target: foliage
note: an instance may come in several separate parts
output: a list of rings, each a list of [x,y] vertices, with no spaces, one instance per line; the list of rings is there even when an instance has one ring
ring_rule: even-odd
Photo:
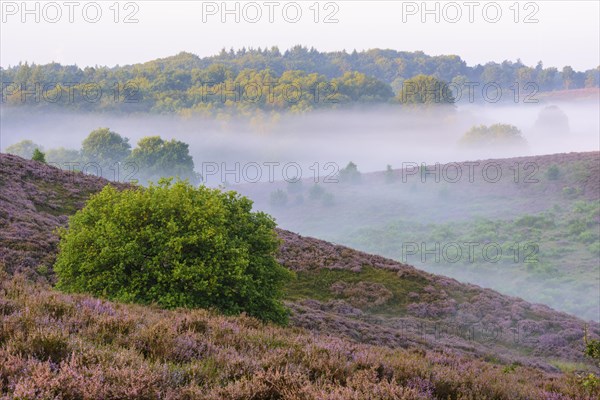
[[[385,180],[385,182],[389,184],[394,183],[397,179],[398,178],[396,174],[393,170],[391,165],[388,164],[386,167],[386,170],[384,174]]]
[[[81,68],[53,63],[43,65],[23,63],[2,70],[3,81],[31,88],[38,82],[70,82],[73,86],[56,88],[49,91],[48,97],[59,99],[55,102],[22,102],[20,91],[5,89],[6,104],[15,107],[65,107],[93,111],[172,113],[176,112],[221,113],[225,110],[254,115],[256,110],[301,112],[312,109],[339,107],[344,104],[387,103],[402,83],[423,74],[457,86],[455,90],[465,91],[464,82],[494,83],[504,88],[518,83],[521,87],[535,81],[541,91],[547,91],[599,86],[598,68],[577,72],[569,67],[560,72],[554,67],[544,68],[541,62],[534,68],[526,66],[520,61],[489,62],[483,65],[467,66],[465,61],[455,55],[430,56],[420,51],[410,52],[381,49],[373,49],[357,52],[320,52],[312,48],[297,46],[282,52],[278,48],[223,50],[220,54],[204,58],[188,53],[138,64],[111,68],[105,66]],[[97,102],[84,101],[80,96],[73,101],[69,93],[81,94],[90,82],[99,86],[103,93],[116,93],[118,102],[111,96],[104,96]],[[302,96],[284,92],[292,86],[302,87]],[[484,101],[480,91],[476,89],[474,101]],[[469,96],[462,96],[462,101],[469,101]],[[260,87],[261,97],[255,89]]]
[[[93,131],[83,140],[82,144],[81,155],[86,162],[96,163],[102,167],[108,167],[124,160],[129,156],[131,147],[129,143],[129,139],[122,136],[108,128],[100,128]]]
[[[150,180],[155,181],[162,177],[176,177],[182,179],[187,179],[194,183],[198,183],[198,178],[194,170],[194,163],[189,151],[189,145],[174,139],[166,141],[157,136],[152,136],[140,139],[127,160],[134,164],[142,177],[146,180]]]
[[[33,153],[31,159],[34,161],[45,163],[46,163],[46,161],[45,154],[38,148],[36,148]]]
[[[335,205],[335,196],[331,193],[324,193],[321,199],[321,202],[323,206],[328,207]]]
[[[557,105],[552,105],[544,108],[540,111],[534,125],[534,130],[542,134],[548,135],[557,134],[564,135],[570,133],[570,126],[568,117]]]
[[[26,159],[31,159],[35,150],[38,149],[43,151],[43,147],[37,144],[30,140],[26,139],[7,147],[4,151],[9,154],[13,154]]]
[[[350,161],[347,166],[339,171],[339,178],[340,182],[349,183],[354,183],[352,184],[360,183],[361,179],[361,174],[358,170],[357,165],[351,161]]]
[[[57,287],[63,291],[87,293],[121,301],[147,304],[154,303],[167,308],[182,307],[213,307],[227,314],[245,312],[258,318],[285,323],[287,313],[280,301],[282,285],[291,275],[273,259],[279,244],[274,231],[275,223],[267,214],[251,212],[252,202],[232,192],[225,193],[204,187],[196,188],[185,182],[172,183],[162,179],[158,185],[119,191],[109,185],[90,199],[84,208],[71,217],[68,230],[61,230],[60,250],[54,268],[58,278]]]
[[[481,125],[472,127],[469,131],[466,132],[460,140],[461,145],[471,147],[483,147],[487,148],[495,146],[514,146],[523,147],[527,145],[526,141],[523,137],[521,131],[515,126],[507,124],[502,124],[498,123],[490,126]]]
[[[287,191],[291,194],[295,194],[302,193],[303,189],[303,183],[301,179],[296,179],[298,180],[291,180],[287,182]]]
[[[423,105],[427,106],[436,105],[452,105],[456,102],[453,94],[447,83],[434,76],[420,74],[404,81],[402,89],[398,95],[398,101],[403,104],[408,105]]]
[[[594,339],[590,339],[588,335],[588,330],[587,325],[584,330],[584,343],[585,347],[584,354],[594,360],[600,365],[600,340]]]
[[[557,180],[559,177],[560,171],[557,165],[555,163],[548,168],[546,172],[546,176],[548,180]]]
[[[325,189],[320,185],[315,183],[310,189],[309,192],[309,198],[312,200],[321,199],[325,192]]]
[[[288,204],[288,197],[286,193],[282,190],[280,189],[276,189],[278,190],[273,191],[270,196],[270,204],[275,207],[282,207]]]
[[[55,149],[50,149],[46,151],[46,158],[48,163],[55,165],[63,169],[72,169],[78,170],[82,168],[82,158],[79,150],[67,149],[63,147],[60,147]]]

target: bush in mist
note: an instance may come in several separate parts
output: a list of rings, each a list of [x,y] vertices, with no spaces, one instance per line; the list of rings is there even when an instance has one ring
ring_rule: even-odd
[[[498,123],[490,126],[481,125],[472,127],[469,131],[466,132],[460,140],[460,144],[467,147],[489,147],[493,146],[512,147],[523,147],[527,146],[527,142],[522,135],[521,131],[515,126],[507,124],[502,124]]]
[[[325,191],[320,185],[316,184],[315,184],[310,188],[309,193],[309,198],[312,200],[316,200],[321,198],[325,192]]]
[[[277,189],[270,194],[270,204],[275,207],[282,207],[288,204],[288,197],[286,193],[282,190],[281,189]]]
[[[265,213],[251,211],[252,201],[235,193],[202,187],[196,188],[186,182],[162,179],[159,184],[120,191],[108,185],[99,193],[91,197],[85,207],[70,218],[69,228],[60,230],[59,252],[54,269],[58,277],[57,288],[67,292],[87,293],[115,300],[146,304],[155,303],[165,308],[186,307],[215,308],[226,314],[236,314],[244,311],[261,319],[285,323],[288,313],[281,302],[282,286],[291,276],[290,272],[276,262],[275,257],[279,244],[273,219]]]
[[[549,180],[557,180],[559,176],[560,172],[558,166],[556,165],[551,165],[546,172],[546,176],[548,179]]]
[[[297,194],[302,192],[303,191],[303,187],[302,180],[299,179],[295,181],[288,181],[287,186],[287,191],[291,194]]]
[[[54,149],[49,149],[46,153],[46,159],[48,163],[56,164],[62,168],[67,169],[72,165],[76,170],[78,166],[73,163],[80,163],[79,168],[81,168],[82,161],[80,152],[76,150],[75,150],[62,147]]]
[[[46,159],[45,155],[40,149],[36,148],[33,153],[32,158],[33,161],[42,162],[42,163],[46,163]]]
[[[328,207],[335,205],[335,198],[333,194],[329,193],[324,193],[321,199],[321,202],[323,206]]]
[[[557,106],[552,105],[544,108],[540,111],[534,125],[534,130],[541,133],[552,134],[568,134],[570,130],[569,120],[566,114]]]
[[[389,184],[393,183],[397,180],[397,176],[394,172],[391,165],[388,164],[386,167],[386,170],[384,174],[385,180],[385,182]]]
[[[5,150],[6,153],[12,154],[27,159],[31,159],[35,150],[38,149],[43,151],[43,147],[37,144],[30,140],[23,140],[19,142],[7,147]]]
[[[151,180],[155,181],[162,177],[177,177],[181,179],[187,179],[193,183],[197,183],[199,178],[194,171],[194,162],[189,152],[189,148],[188,144],[174,139],[166,141],[158,136],[153,136],[140,139],[128,159],[128,161],[134,163],[139,170],[139,176],[146,180]]]
[[[434,76],[420,74],[404,81],[400,92],[397,98],[400,103],[406,105],[419,105],[423,106],[438,105],[453,105],[455,101],[452,91],[446,82]]]
[[[346,167],[340,170],[339,174],[339,178],[340,182],[347,183],[359,183],[361,180],[361,174],[358,170],[357,165],[351,161]]]
[[[81,154],[85,162],[95,163],[108,168],[116,163],[120,162],[127,158],[131,152],[131,148],[128,138],[122,136],[115,132],[111,131],[107,128],[100,128],[91,132],[82,142]]]

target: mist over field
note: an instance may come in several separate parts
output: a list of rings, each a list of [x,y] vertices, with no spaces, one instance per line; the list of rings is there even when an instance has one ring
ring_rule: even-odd
[[[599,150],[600,113],[597,101],[582,102],[499,105],[459,105],[454,112],[440,114],[435,111],[428,111],[423,115],[389,106],[383,106],[352,110],[318,111],[302,115],[283,115],[258,122],[233,118],[220,121],[212,118],[151,115],[115,115],[63,112],[58,113],[2,108],[0,148],[3,149],[27,137],[47,149],[59,147],[78,149],[83,139],[93,130],[99,127],[107,127],[130,139],[132,146],[142,137],[156,135],[169,139],[177,139],[189,144],[197,171],[202,172],[202,163],[216,163],[234,170],[236,164],[275,162],[283,164],[293,162],[301,165],[303,178],[314,177],[314,172],[308,168],[316,162],[323,164],[331,161],[341,168],[351,161],[357,164],[361,172],[383,171],[388,163],[397,169],[404,163],[428,164],[480,159],[549,154],[562,152]],[[473,126],[482,124],[490,125],[495,123],[513,124],[522,131],[528,145],[515,148],[504,148],[495,146],[488,148],[466,149],[459,145],[460,137]],[[535,125],[541,111],[550,104],[558,106],[568,117],[569,131],[536,130]],[[217,173],[207,177],[207,184],[223,183]],[[268,168],[263,166],[263,181],[268,179]],[[273,172],[279,172],[276,180],[282,180],[281,168],[275,168]],[[243,183],[245,177],[240,173],[238,183]],[[230,174],[229,181],[235,181],[235,176]]]

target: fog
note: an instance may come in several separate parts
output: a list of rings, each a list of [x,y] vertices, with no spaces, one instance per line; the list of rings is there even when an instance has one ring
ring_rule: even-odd
[[[458,106],[455,112],[440,114],[432,111],[419,116],[409,111],[400,112],[397,107],[382,107],[363,110],[315,112],[304,115],[267,117],[256,120],[220,120],[196,117],[144,115],[126,115],[118,116],[103,114],[41,113],[3,107],[1,114],[0,150],[23,139],[30,139],[47,149],[59,147],[78,149],[83,139],[93,130],[99,127],[107,127],[130,139],[132,146],[143,136],[158,135],[166,139],[174,138],[188,143],[198,172],[203,172],[203,163],[217,163],[220,169],[234,169],[236,161],[243,167],[248,162],[285,164],[291,162],[300,164],[303,178],[315,175],[309,168],[317,162],[321,165],[331,161],[341,168],[351,161],[357,164],[361,172],[381,171],[389,164],[396,168],[407,162],[432,164],[465,160],[599,150],[599,107],[596,101],[582,103],[554,103],[567,115],[570,132],[535,131],[534,126],[540,111],[550,104],[482,105]],[[518,126],[529,145],[510,148],[493,147],[489,148],[466,149],[458,145],[459,138],[472,126],[482,124],[490,125],[496,123],[506,123]],[[217,173],[207,177],[207,183],[211,185],[221,183]],[[263,168],[261,180],[269,180],[267,168]],[[279,168],[274,168],[278,180],[282,178]],[[236,181],[235,174],[229,174],[228,181]],[[240,173],[238,181],[248,180]]]

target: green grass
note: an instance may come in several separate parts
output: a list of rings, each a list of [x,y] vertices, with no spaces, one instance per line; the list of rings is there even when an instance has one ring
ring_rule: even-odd
[[[410,292],[421,293],[426,283],[424,278],[413,276],[407,276],[399,277],[396,272],[367,266],[362,268],[362,272],[354,272],[346,270],[328,269],[320,269],[313,271],[302,271],[297,273],[297,278],[287,285],[285,299],[293,301],[304,299],[313,299],[321,301],[327,301],[335,299],[348,299],[343,295],[337,295],[331,291],[331,286],[337,282],[343,282],[349,284],[356,284],[363,282],[381,284],[393,294],[392,298],[384,304],[376,307],[368,307],[364,309],[374,313],[389,315],[404,314],[406,305],[411,302],[408,296]]]

